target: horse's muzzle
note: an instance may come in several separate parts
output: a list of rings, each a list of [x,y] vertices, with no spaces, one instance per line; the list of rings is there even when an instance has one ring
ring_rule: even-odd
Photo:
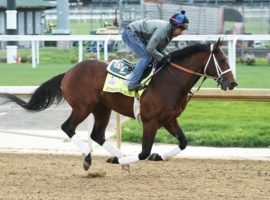
[[[228,87],[229,89],[230,90],[231,90],[238,86],[239,85],[235,82],[231,82]]]
[[[227,82],[222,78],[218,80],[218,85],[220,85],[222,90],[226,91],[227,89],[232,90],[233,89],[238,85],[235,81],[231,82]]]

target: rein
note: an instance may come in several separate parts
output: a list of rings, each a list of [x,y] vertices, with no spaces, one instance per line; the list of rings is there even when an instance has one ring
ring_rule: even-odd
[[[183,67],[179,65],[172,62],[171,61],[170,65],[178,69],[191,74],[197,75],[203,77],[210,78],[216,80],[219,78],[212,76],[205,74],[199,73],[189,69]]]

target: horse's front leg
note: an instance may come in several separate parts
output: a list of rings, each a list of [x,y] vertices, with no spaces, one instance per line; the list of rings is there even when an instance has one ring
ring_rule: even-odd
[[[141,153],[137,155],[131,155],[118,158],[116,157],[111,158],[108,160],[107,161],[111,163],[120,164],[124,165],[136,162],[140,160],[145,160],[150,155],[154,140],[157,130],[157,126],[155,121],[150,121],[152,122],[144,123],[143,126],[143,132],[142,149]]]
[[[170,133],[177,138],[179,142],[179,146],[176,147],[165,153],[161,155],[157,154],[156,153],[151,155],[149,158],[149,160],[157,161],[168,160],[173,157],[174,157],[182,151],[180,150],[184,150],[186,148],[187,144],[187,140],[185,136],[176,119],[174,121],[164,126],[169,133]]]

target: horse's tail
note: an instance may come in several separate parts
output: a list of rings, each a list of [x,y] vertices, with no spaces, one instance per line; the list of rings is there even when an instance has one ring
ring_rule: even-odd
[[[66,73],[62,73],[41,84],[41,86],[36,89],[32,95],[29,101],[27,102],[19,98],[14,95],[7,93],[3,95],[10,100],[8,101],[14,102],[22,107],[28,111],[41,111],[47,108],[53,104],[54,103],[58,105],[62,100],[63,98],[61,87],[61,82],[65,74]]]

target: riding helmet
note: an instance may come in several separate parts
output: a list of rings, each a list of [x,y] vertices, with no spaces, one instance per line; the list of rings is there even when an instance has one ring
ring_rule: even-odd
[[[182,28],[184,30],[188,29],[189,20],[188,19],[185,14],[185,11],[183,10],[179,13],[177,13],[172,16],[169,21],[170,21],[171,24],[173,29],[178,28]]]

